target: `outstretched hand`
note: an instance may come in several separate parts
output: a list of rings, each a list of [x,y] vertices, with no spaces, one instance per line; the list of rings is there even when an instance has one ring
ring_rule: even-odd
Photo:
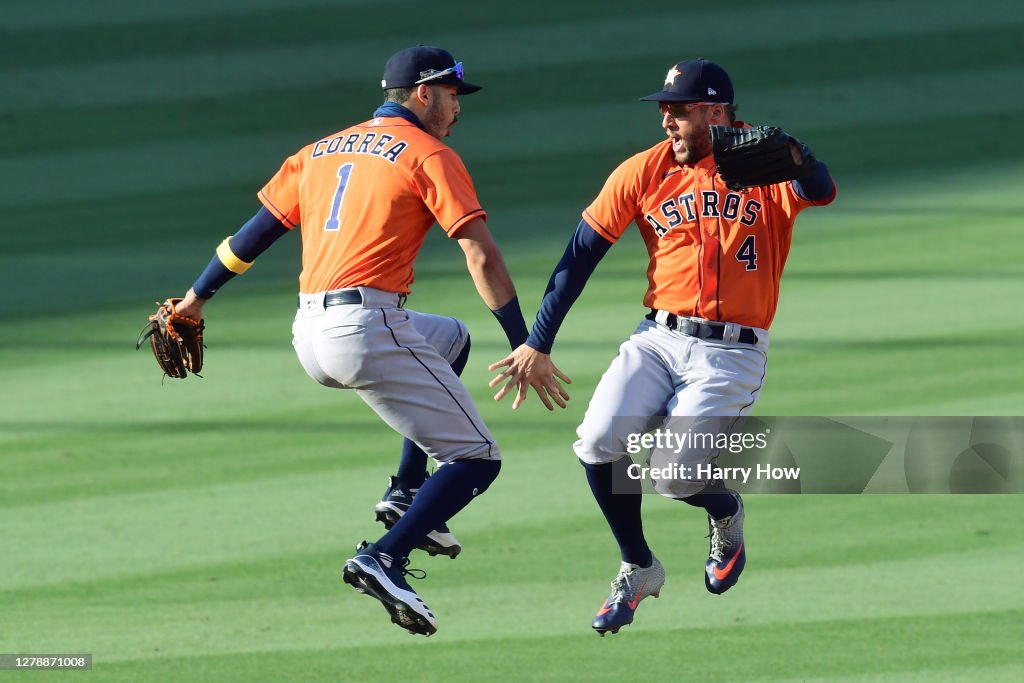
[[[571,379],[560,371],[551,360],[550,355],[538,351],[523,343],[506,357],[490,365],[487,369],[494,371],[506,368],[488,384],[492,388],[504,382],[503,386],[493,398],[498,402],[514,389],[518,390],[512,406],[515,411],[525,400],[531,385],[547,409],[553,411],[552,401],[564,410],[570,397],[559,380],[571,385]]]
[[[175,307],[175,313],[192,319],[198,321],[203,319],[202,308],[206,301],[201,299],[195,294],[194,290],[190,288],[186,295],[178,301]]]

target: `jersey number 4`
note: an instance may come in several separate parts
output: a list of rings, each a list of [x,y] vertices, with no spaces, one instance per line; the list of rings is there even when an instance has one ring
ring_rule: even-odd
[[[338,186],[334,195],[329,216],[324,225],[324,231],[336,231],[340,230],[340,214],[342,203],[346,189],[354,163],[346,163],[338,168],[337,175],[339,179]]]
[[[741,245],[735,258],[742,263],[745,263],[745,270],[750,271],[757,270],[756,240],[754,235],[748,235]]]

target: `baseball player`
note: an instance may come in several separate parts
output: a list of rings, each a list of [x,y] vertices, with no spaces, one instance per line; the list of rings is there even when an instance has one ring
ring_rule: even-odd
[[[779,282],[790,245],[794,219],[806,207],[831,203],[836,190],[828,171],[805,147],[785,135],[785,153],[800,180],[773,182],[736,192],[725,185],[712,152],[711,127],[749,128],[736,119],[732,82],[723,67],[698,59],[679,62],[669,70],[662,90],[640,99],[659,103],[666,139],[626,160],[611,174],[597,198],[589,205],[549,283],[531,335],[525,344],[490,369],[506,368],[490,385],[507,382],[494,398],[499,399],[517,387],[516,407],[537,378],[550,376],[549,354],[559,327],[601,258],[634,221],[640,231],[650,258],[645,306],[651,309],[601,378],[578,431],[574,449],[585,469],[588,482],[620,548],[621,567],[591,626],[602,636],[631,623],[640,600],[660,594],[666,572],[648,547],[642,528],[640,482],[628,476],[628,438],[666,424],[698,425],[718,421],[733,424],[751,409],[763,385],[770,326],[777,307]],[[706,590],[720,595],[737,583],[745,564],[744,507],[739,494],[726,489],[722,481],[689,476],[655,480],[655,491],[707,511],[711,547],[705,565]],[[676,453],[669,449],[651,451],[651,463],[689,465],[712,462],[718,451],[691,446]]]
[[[438,628],[435,616],[406,581],[408,554],[415,546],[454,557],[460,548],[444,524],[492,483],[500,469],[500,451],[459,377],[471,348],[468,330],[460,320],[410,310],[404,306],[413,278],[413,264],[428,231],[435,222],[462,248],[478,293],[498,319],[513,349],[523,343],[528,333],[511,278],[485,223],[486,216],[461,158],[442,142],[458,119],[459,97],[482,89],[463,80],[463,65],[444,49],[420,45],[396,52],[386,63],[381,84],[386,100],[370,119],[317,140],[290,156],[257,195],[263,206],[251,220],[219,246],[213,259],[175,311],[199,321],[203,304],[234,275],[243,273],[276,239],[301,226],[302,260],[297,311],[293,326],[293,345],[303,368],[314,380],[327,387],[353,389],[393,429],[406,437],[400,466],[376,512],[390,528],[376,543],[363,543],[343,567],[344,582],[382,602],[394,622],[412,633],[431,635]],[[427,455],[443,466],[425,481]]]

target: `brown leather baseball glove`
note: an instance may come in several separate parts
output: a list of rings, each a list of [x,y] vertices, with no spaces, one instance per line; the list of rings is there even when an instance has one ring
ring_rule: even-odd
[[[165,376],[181,379],[187,378],[189,372],[198,375],[202,368],[204,347],[203,338],[205,325],[203,320],[195,320],[175,313],[175,305],[183,299],[174,298],[166,300],[163,304],[157,303],[158,309],[149,319],[148,326],[144,328],[137,341],[137,350],[145,343],[146,339],[150,339],[154,355]]]

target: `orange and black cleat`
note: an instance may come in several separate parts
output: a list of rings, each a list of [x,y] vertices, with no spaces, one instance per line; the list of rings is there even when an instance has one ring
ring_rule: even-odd
[[[741,497],[737,493],[730,491],[737,501],[738,509],[735,514],[716,521],[709,515],[709,527],[710,549],[705,572],[705,582],[707,590],[714,594],[722,594],[736,584],[745,566],[745,547],[743,535],[744,508]]]
[[[652,557],[651,566],[646,568],[633,564],[622,562],[618,576],[611,583],[612,592],[598,611],[592,623],[593,629],[602,637],[608,632],[617,633],[621,627],[632,623],[639,602],[648,596],[658,597],[665,582],[664,568],[656,558]]]

